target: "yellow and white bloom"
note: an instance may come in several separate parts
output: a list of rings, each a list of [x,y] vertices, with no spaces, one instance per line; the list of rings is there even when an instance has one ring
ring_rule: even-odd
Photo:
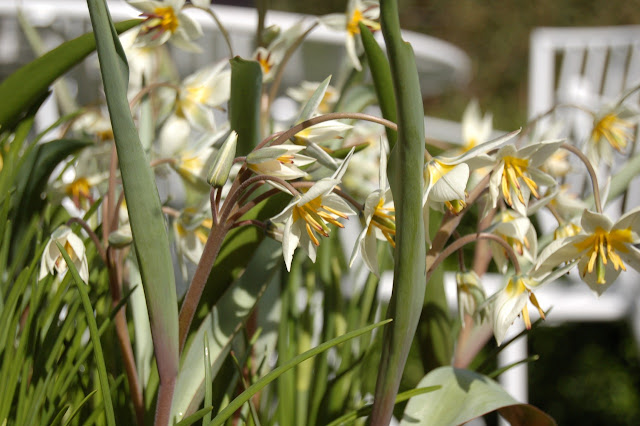
[[[216,125],[212,108],[218,107],[228,101],[230,97],[230,87],[231,71],[222,69],[226,66],[227,61],[222,61],[214,65],[200,70],[186,78],[181,85],[177,98],[176,105],[176,115],[186,118],[197,130],[216,132]]]
[[[287,95],[302,105],[306,104],[318,88],[321,83],[319,82],[315,82],[303,81],[300,86],[287,89]],[[322,114],[325,114],[331,112],[333,107],[339,98],[339,92],[334,87],[329,85],[326,89],[318,106],[317,111]]]
[[[534,227],[529,218],[525,216],[520,216],[516,211],[505,210],[496,215],[493,225],[487,231],[500,237],[511,246],[517,257],[520,264],[534,264],[537,252],[537,235]],[[510,264],[510,260],[502,246],[494,241],[489,242],[493,258],[498,268],[501,273],[506,273]]]
[[[482,143],[487,142],[490,138],[493,129],[492,120],[492,113],[486,113],[483,117],[482,115],[477,100],[474,99],[469,103],[464,112],[462,119],[462,136],[463,150],[467,151]]]
[[[371,30],[376,31],[380,29],[379,16],[379,1],[374,1],[349,0],[346,14],[331,14],[320,18],[320,22],[332,29],[342,31],[346,30],[347,36],[345,43],[347,53],[355,69],[359,71],[362,69],[358,56],[358,52],[362,50],[361,43],[359,36],[360,32],[359,23],[361,22]]]
[[[545,318],[544,312],[541,308],[532,290],[539,285],[537,281],[530,277],[522,275],[518,275],[510,278],[506,286],[498,292],[495,298],[493,306],[493,325],[494,335],[499,346],[502,343],[508,329],[519,315],[522,315],[523,320],[527,329],[531,329],[531,322],[528,310],[527,302],[530,301],[537,309],[541,318]]]
[[[53,275],[56,271],[60,278],[64,277],[68,269],[68,266],[59,249],[56,242],[63,246],[78,272],[83,281],[87,283],[89,278],[88,265],[85,246],[81,238],[76,235],[68,226],[61,226],[52,233],[51,238],[47,244],[44,251],[39,275],[39,279],[43,279],[48,273]]]
[[[306,148],[303,146],[288,144],[281,144],[281,145],[265,147],[252,152],[247,156],[246,161],[248,168],[258,174],[272,176],[287,180],[297,179],[307,174],[298,167],[304,167],[316,161],[315,159],[298,153]]]
[[[430,239],[428,231],[429,215],[429,208],[440,208],[444,205],[452,212],[458,214],[466,205],[466,191],[470,170],[491,164],[494,160],[484,154],[499,147],[520,132],[515,131],[491,141],[479,145],[456,157],[449,158],[443,157],[434,157],[424,165],[425,190],[423,196],[423,219],[425,223],[425,233],[428,243]]]
[[[258,47],[253,54],[253,59],[257,61],[261,66],[263,83],[269,81],[273,78],[278,67],[288,50],[304,32],[303,22],[300,21],[281,33],[279,27],[272,29],[278,33],[266,47]]]
[[[350,215],[356,214],[342,198],[332,192],[335,186],[339,184],[353,152],[351,152],[332,176],[318,181],[304,194],[296,196],[284,210],[272,219],[273,222],[285,222],[282,240],[284,261],[289,271],[296,247],[301,246],[311,260],[315,263],[316,253],[316,248],[320,243],[319,237],[328,237],[330,232],[329,223],[340,227],[344,226],[338,221],[339,217],[345,219]]]
[[[202,49],[191,40],[201,37],[203,33],[199,24],[186,14],[182,12],[185,0],[167,0],[163,1],[149,0],[128,0],[129,4],[143,12],[142,16],[146,18],[142,24],[141,29],[138,35],[137,44],[140,46],[158,46],[163,44],[168,41],[178,47],[184,50],[194,52],[200,52]]]
[[[395,209],[393,203],[391,190],[387,182],[386,170],[387,164],[387,156],[385,148],[381,148],[379,174],[379,188],[371,193],[365,200],[362,222],[363,222],[363,229],[356,241],[350,260],[351,267],[359,253],[370,271],[376,275],[379,275],[377,255],[377,240],[387,240],[395,249],[395,234],[396,230],[395,217]]]
[[[195,208],[186,208],[173,223],[173,227],[179,254],[183,255],[196,265],[199,261],[213,224],[212,219],[202,212],[198,212]]]
[[[634,129],[638,120],[639,113],[624,105],[618,105],[612,107],[608,107],[599,113],[594,117],[593,128],[589,139],[586,145],[586,154],[590,161],[596,166],[602,162],[610,166],[613,161],[613,150],[624,153],[628,144],[633,141],[635,134]]]
[[[540,166],[554,153],[563,142],[562,140],[542,142],[519,149],[511,145],[507,145],[499,150],[495,157],[498,164],[490,179],[489,192],[492,206],[496,207],[498,199],[502,196],[506,204],[512,207],[522,215],[526,217],[530,196],[532,195],[536,198],[540,198],[539,187],[544,186],[551,187],[556,184],[555,179],[540,170]]]
[[[557,266],[563,263],[571,263],[577,261],[580,275],[583,280],[596,294],[600,295],[611,285],[622,271],[626,271],[625,263],[640,272],[640,251],[634,245],[640,243],[640,208],[636,208],[624,215],[615,223],[605,215],[585,210],[582,215],[581,224],[582,232],[577,235],[554,241],[541,252],[536,267],[537,274],[544,274],[550,272]]]

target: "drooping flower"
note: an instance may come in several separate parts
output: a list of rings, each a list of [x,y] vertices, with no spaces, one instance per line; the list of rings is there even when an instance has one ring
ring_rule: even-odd
[[[299,168],[315,162],[315,159],[298,153],[306,148],[303,146],[288,144],[281,144],[281,145],[266,147],[251,152],[247,157],[246,161],[248,168],[258,174],[273,176],[286,180],[296,179],[304,176],[307,174]]]
[[[599,113],[594,117],[593,128],[589,139],[586,145],[586,155],[595,166],[603,162],[608,165],[611,165],[613,158],[613,149],[623,154],[629,142],[633,141],[635,134],[633,130],[636,125],[638,118],[638,112],[623,104],[619,104],[612,107],[608,107]]]
[[[371,30],[375,31],[380,29],[380,25],[377,21],[379,17],[379,1],[371,1],[350,0],[348,5],[346,14],[331,14],[320,18],[320,22],[332,29],[343,31],[346,30],[347,35],[345,43],[347,53],[354,67],[359,71],[362,69],[358,56],[358,52],[362,50],[359,36],[360,32],[359,23],[361,22]]]
[[[68,226],[61,226],[52,233],[51,238],[47,244],[43,253],[39,276],[40,281],[48,274],[53,274],[57,272],[61,279],[67,273],[68,266],[59,249],[56,242],[63,246],[78,272],[83,281],[87,283],[89,278],[88,265],[85,246],[81,238],[76,235]]]
[[[493,225],[487,230],[500,237],[511,246],[518,259],[520,264],[527,263],[531,264],[535,262],[535,258],[537,253],[537,235],[535,229],[528,217],[524,216],[520,216],[517,212],[506,210],[496,215]],[[489,242],[492,255],[500,273],[506,273],[510,264],[510,260],[506,253],[505,248],[493,241]]]
[[[393,207],[392,194],[388,184],[386,175],[387,155],[383,145],[381,145],[379,175],[379,187],[368,196],[365,201],[362,220],[363,224],[363,228],[356,241],[351,257],[350,266],[353,264],[358,254],[360,254],[370,271],[376,275],[379,274],[377,255],[377,240],[387,240],[395,249],[395,208]]]
[[[443,157],[434,157],[424,165],[425,190],[423,196],[423,217],[425,224],[425,234],[428,242],[429,238],[428,228],[429,208],[439,208],[444,205],[454,214],[459,213],[466,205],[466,189],[469,178],[470,170],[491,164],[494,160],[487,156],[487,152],[497,148],[516,135],[520,131],[515,131],[491,141],[479,145],[456,157],[449,158]]]
[[[301,104],[305,104],[309,100],[321,83],[319,82],[315,82],[303,81],[300,86],[287,89],[287,95]],[[329,85],[326,89],[318,106],[317,111],[322,114],[329,113],[339,97],[339,92],[333,87]]]
[[[272,219],[273,222],[284,222],[285,224],[282,238],[283,254],[286,266],[290,269],[295,248],[300,245],[314,263],[316,255],[316,248],[320,243],[319,237],[328,237],[330,232],[329,223],[342,228],[344,226],[337,220],[341,218],[345,219],[350,215],[356,214],[342,198],[332,192],[335,186],[339,184],[353,152],[351,152],[332,176],[318,181],[302,195],[297,195],[284,210]]]
[[[626,213],[615,223],[605,215],[585,210],[582,216],[581,222],[582,232],[576,235],[554,241],[541,252],[536,267],[536,272],[541,275],[549,272],[559,265],[565,263],[571,263],[577,261],[580,275],[583,281],[598,295],[602,294],[615,280],[622,271],[626,271],[625,263],[640,272],[640,251],[634,245],[640,242],[640,207]]]
[[[200,70],[186,78],[181,85],[177,98],[176,105],[176,115],[186,118],[190,124],[203,131],[216,132],[216,125],[212,108],[218,107],[228,101],[230,97],[230,87],[231,71],[222,69],[226,66],[227,61],[222,61],[214,65]]]
[[[267,47],[258,47],[253,54],[253,59],[260,64],[262,72],[262,77],[264,82],[270,81],[274,76],[277,68],[283,59],[287,51],[304,32],[303,21],[299,21],[281,33],[279,28],[273,29],[278,33],[269,43]]]
[[[464,315],[475,316],[480,306],[482,306],[486,299],[486,295],[479,276],[473,271],[468,271],[464,272],[457,272],[455,276],[456,278],[457,290],[458,312],[463,328],[465,324]],[[484,310],[480,310],[481,320],[483,320],[482,313],[487,312]]]
[[[554,153],[563,142],[562,140],[542,142],[519,149],[511,145],[507,145],[500,149],[496,155],[498,166],[493,173],[490,181],[489,190],[492,207],[496,206],[500,195],[508,205],[512,207],[522,215],[526,216],[530,195],[540,199],[539,186],[545,186],[550,187],[555,185],[555,179],[543,172],[539,168],[550,155]]]
[[[167,0],[163,1],[149,0],[128,0],[130,5],[142,11],[142,16],[146,18],[142,24],[137,43],[142,46],[158,46],[163,44],[168,41],[180,48],[187,51],[197,52],[201,51],[200,47],[193,42],[194,39],[201,37],[203,33],[200,25],[186,14],[182,12],[185,0]]]
[[[523,320],[527,329],[531,329],[531,322],[528,310],[527,302],[530,301],[537,309],[541,318],[545,318],[544,312],[541,308],[532,290],[538,285],[538,282],[529,276],[521,275],[517,275],[510,278],[506,286],[500,290],[495,298],[493,308],[493,323],[494,335],[499,346],[502,343],[508,329],[518,316],[522,315]]]

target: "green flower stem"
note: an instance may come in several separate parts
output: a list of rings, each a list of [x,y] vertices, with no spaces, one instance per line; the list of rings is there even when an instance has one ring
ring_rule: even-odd
[[[281,133],[270,145],[273,146],[281,144],[295,135],[299,132],[307,128],[320,123],[333,120],[348,119],[352,119],[369,121],[380,124],[396,131],[398,126],[394,123],[386,119],[362,113],[352,113],[342,112],[340,113],[331,113],[311,118],[300,123]],[[274,138],[268,137],[259,144],[256,148],[257,150]]]
[[[577,156],[584,164],[588,172],[591,179],[593,189],[593,193],[595,202],[595,206],[598,213],[602,213],[602,206],[600,196],[598,181],[596,173],[591,163],[587,157],[578,149],[574,146],[567,143],[563,143],[560,147],[566,150]]]
[[[228,32],[218,17],[210,7],[206,9],[200,9],[208,13],[213,19],[216,23],[226,43],[229,50],[229,57],[235,57],[233,50],[231,40]]]
[[[438,255],[430,266],[428,273],[432,273],[439,264],[457,250],[461,249],[465,245],[469,243],[475,242],[481,239],[490,240],[500,244],[505,250],[514,266],[516,275],[521,273],[521,268],[516,255],[512,248],[505,240],[498,236],[490,233],[478,232],[480,233],[471,234],[463,236],[457,239],[443,250]]]
[[[240,218],[246,214],[249,210],[268,198],[274,195],[278,194],[282,192],[278,189],[271,189],[264,193],[259,195],[245,204],[236,211],[230,218],[230,219],[234,221]]]

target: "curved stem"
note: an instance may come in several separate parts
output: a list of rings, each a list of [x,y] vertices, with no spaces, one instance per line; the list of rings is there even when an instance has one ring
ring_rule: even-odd
[[[520,134],[518,140],[522,140],[525,136],[529,134],[531,130],[539,121],[550,115],[560,108],[572,108],[580,110],[594,116],[594,112],[576,104],[556,104],[546,111],[536,116],[529,121],[523,130]]]
[[[293,196],[298,196],[299,192],[288,182],[282,179],[273,176],[261,175],[254,176],[242,182],[237,189],[229,194],[226,199],[221,216],[222,220],[226,220],[229,216],[233,208],[236,204],[242,192],[256,182],[274,181],[288,189]]]
[[[498,236],[488,233],[478,233],[466,235],[456,240],[444,249],[436,258],[429,268],[428,273],[433,271],[441,262],[454,252],[460,249],[465,245],[469,243],[474,242],[480,239],[486,239],[491,240],[501,245],[505,250],[510,259],[514,265],[516,275],[517,274],[521,274],[521,269],[516,255],[512,248],[508,243]]]
[[[591,163],[587,157],[578,149],[572,145],[565,142],[561,146],[561,147],[577,156],[585,165],[591,179],[595,204],[596,209],[598,213],[602,213],[602,206],[600,196],[598,181],[596,173]]]
[[[79,224],[87,233],[90,237],[96,248],[101,258],[106,265],[108,265],[107,254],[104,247],[100,241],[98,237],[93,230],[89,225],[89,224],[82,219],[77,217],[72,217],[67,221],[67,225],[70,225],[74,223]]]
[[[237,210],[230,218],[231,220],[235,220],[241,217],[245,214],[252,208],[259,204],[261,202],[270,197],[274,195],[283,192],[275,188],[270,190],[269,190],[264,193],[259,195],[253,199],[248,202]]]
[[[267,230],[267,225],[263,222],[259,220],[256,220],[252,219],[250,220],[245,220],[236,222],[231,225],[230,229],[231,229],[242,226],[253,225],[263,229],[263,230]]]
[[[172,165],[177,163],[177,160],[173,158],[163,158],[159,159],[153,160],[149,163],[151,168],[154,168],[160,165],[165,164],[170,164]]]
[[[383,125],[393,130],[397,130],[397,125],[394,123],[386,119],[362,113],[357,113],[341,112],[339,113],[330,113],[311,118],[300,123],[283,132],[275,139],[271,145],[277,145],[281,144],[295,135],[304,129],[323,122],[342,119],[352,119],[369,121]],[[271,138],[269,137],[264,140],[255,148],[256,150],[265,145]]]
[[[234,54],[231,42],[231,39],[228,32],[217,16],[211,8],[201,9],[208,13],[212,17],[216,23],[227,45],[229,52],[230,58],[234,58]]]
[[[134,97],[129,104],[130,110],[147,94],[153,90],[162,87],[172,88],[177,92],[181,91],[180,90],[179,86],[171,83],[163,82],[159,82],[157,83],[153,83],[143,87]]]
[[[282,80],[287,63],[293,54],[304,40],[309,33],[318,25],[318,22],[316,21],[288,48],[279,65],[268,93],[267,111],[269,111],[272,103],[276,96]]]

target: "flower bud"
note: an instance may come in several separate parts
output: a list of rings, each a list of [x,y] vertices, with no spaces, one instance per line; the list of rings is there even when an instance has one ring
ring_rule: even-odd
[[[208,182],[212,187],[217,188],[223,187],[227,180],[236,154],[236,149],[238,134],[233,130],[218,152],[208,174],[207,179]]]
[[[108,237],[109,246],[116,248],[123,248],[129,246],[133,241],[130,225],[126,224],[128,225],[123,226],[115,231],[111,232]]]

